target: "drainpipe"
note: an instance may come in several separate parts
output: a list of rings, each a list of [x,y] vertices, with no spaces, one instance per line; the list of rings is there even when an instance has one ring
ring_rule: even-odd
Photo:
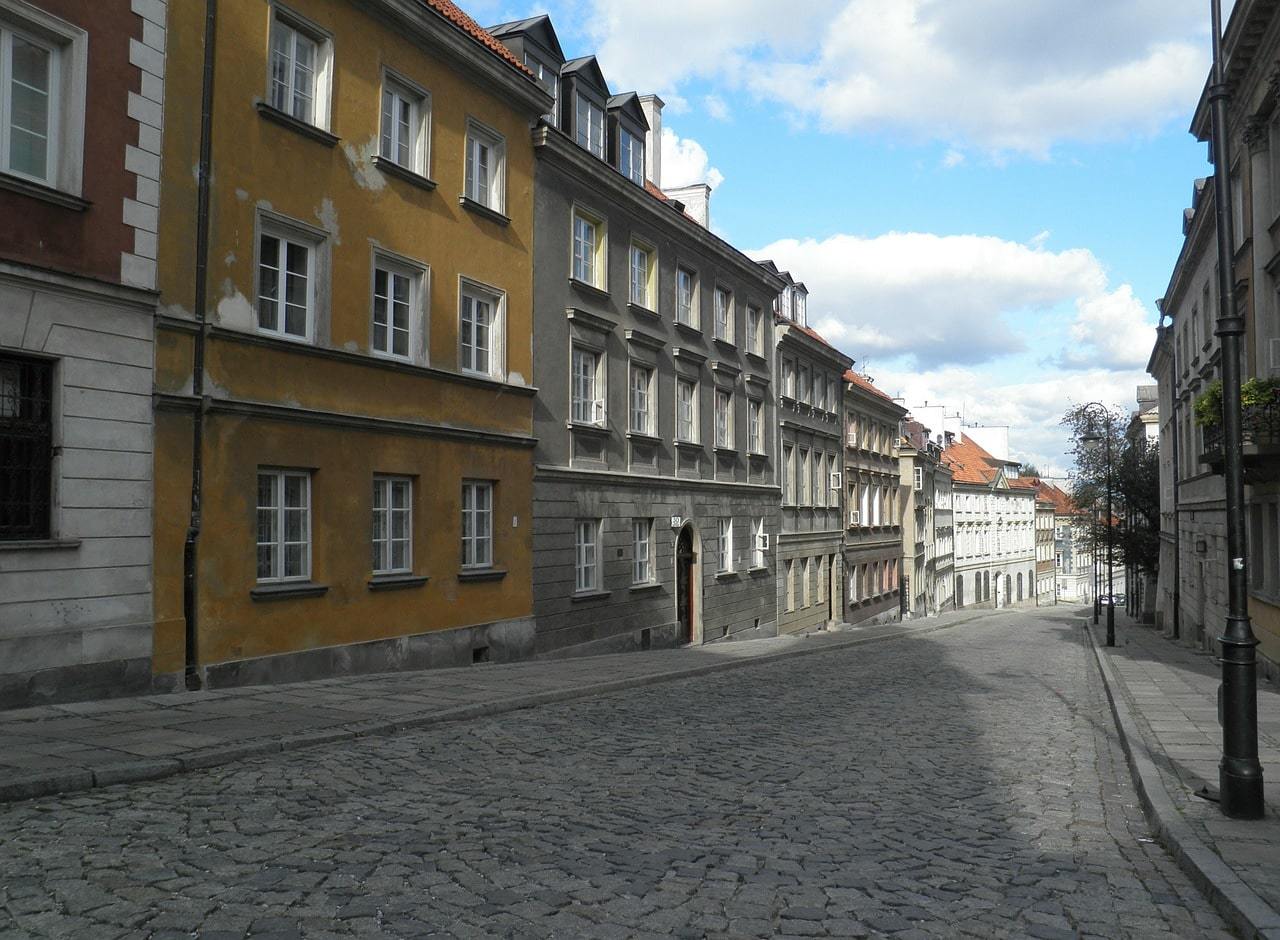
[[[184,545],[184,589],[183,602],[185,626],[184,661],[185,685],[191,691],[201,689],[202,681],[198,666],[198,580],[197,549],[201,528],[204,419],[204,388],[209,231],[209,218],[216,23],[216,0],[206,0],[198,175],[196,246],[194,281],[194,311],[197,324],[193,348],[192,396],[196,399],[192,427],[192,470],[189,524]]]
[[[1179,406],[1180,397],[1177,393],[1177,366],[1170,355],[1171,362],[1169,373],[1172,419],[1172,433],[1171,448],[1173,452],[1172,473],[1173,518],[1174,522],[1173,540],[1174,546],[1173,598],[1173,638],[1180,639],[1181,634],[1180,557],[1179,472],[1180,458]]]

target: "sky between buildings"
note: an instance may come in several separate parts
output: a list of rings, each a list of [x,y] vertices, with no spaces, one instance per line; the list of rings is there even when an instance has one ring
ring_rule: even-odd
[[[1070,465],[1059,419],[1070,404],[1094,399],[1131,409],[1153,344],[1157,309],[1181,246],[1181,210],[1189,204],[1194,178],[1211,174],[1206,148],[1186,132],[1209,67],[1209,0],[612,0],[460,0],[485,25],[549,12],[568,57],[596,52],[612,91],[656,92],[665,99],[664,187],[705,180],[713,184],[712,227],[751,256],[772,259],[810,287],[809,320],[892,395],[955,406],[970,423],[1010,424],[1013,455],[1056,473]]]

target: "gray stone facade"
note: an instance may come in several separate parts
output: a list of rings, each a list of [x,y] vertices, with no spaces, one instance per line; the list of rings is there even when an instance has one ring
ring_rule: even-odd
[[[636,141],[654,151],[649,121],[660,101],[610,93],[593,56],[564,63],[548,19],[537,18],[498,28],[498,35],[514,49],[532,51],[557,74],[558,117],[535,130],[534,382],[540,390],[535,410],[534,551],[535,655],[596,652],[776,634],[777,624],[775,552],[759,536],[776,537],[779,511],[773,464],[775,407],[767,328],[781,281],[699,224],[634,166]],[[595,152],[595,122],[578,134],[577,120],[602,105],[606,142]]]

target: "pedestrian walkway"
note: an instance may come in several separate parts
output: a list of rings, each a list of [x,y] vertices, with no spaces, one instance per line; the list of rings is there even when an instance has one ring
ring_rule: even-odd
[[[0,802],[148,779],[226,763],[245,757],[469,718],[719,671],[758,662],[926,632],[971,621],[985,612],[958,611],[927,620],[669,650],[411,672],[343,677],[299,683],[62,704],[0,712]]]
[[[1217,804],[1195,795],[1207,785],[1216,793],[1222,740],[1216,703],[1221,672],[1212,656],[1186,648],[1117,612],[1117,646],[1105,649],[1105,627],[1091,627],[1138,784],[1153,824],[1170,849],[1225,911],[1234,910],[1236,924],[1246,936],[1280,937],[1280,689],[1260,681],[1258,695],[1260,761],[1264,772],[1266,817],[1259,821],[1232,820],[1223,816]]]

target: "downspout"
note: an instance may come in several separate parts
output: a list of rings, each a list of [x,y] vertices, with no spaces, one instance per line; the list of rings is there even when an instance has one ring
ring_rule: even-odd
[[[192,395],[195,400],[192,428],[192,470],[189,525],[184,546],[184,587],[183,604],[185,625],[184,666],[186,688],[194,692],[203,686],[199,670],[198,629],[198,575],[197,552],[202,513],[202,468],[205,406],[204,387],[209,230],[211,158],[217,0],[206,0],[198,175],[195,270],[194,275],[194,313],[197,324],[193,347]]]
[[[1177,364],[1171,354],[1169,370],[1169,382],[1172,417],[1171,448],[1173,453],[1172,468],[1173,526],[1174,563],[1172,600],[1173,606],[1172,629],[1174,639],[1180,639],[1181,631],[1180,562],[1181,561],[1179,500],[1181,445],[1180,440],[1179,411],[1180,397],[1177,392]]]

